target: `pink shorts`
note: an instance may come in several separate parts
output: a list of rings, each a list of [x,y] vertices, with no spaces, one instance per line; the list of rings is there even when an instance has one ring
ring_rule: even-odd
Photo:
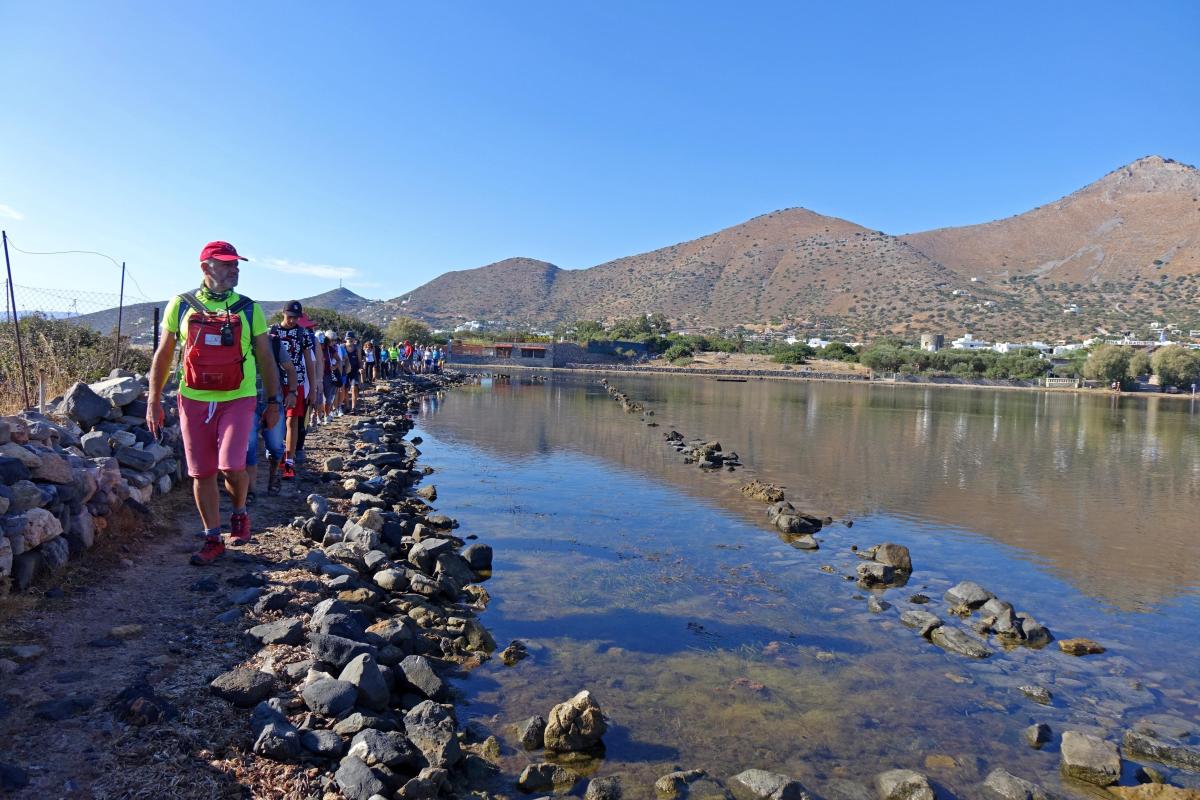
[[[179,396],[179,403],[181,431],[189,475],[196,478],[205,478],[215,475],[218,470],[235,471],[245,470],[247,443],[251,434],[256,408],[256,398],[252,396],[219,402],[200,401]]]

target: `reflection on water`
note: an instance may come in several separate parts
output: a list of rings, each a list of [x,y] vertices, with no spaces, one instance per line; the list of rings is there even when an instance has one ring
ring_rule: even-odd
[[[657,429],[622,411],[592,379],[469,387],[429,400],[419,423],[444,510],[497,549],[487,622],[502,644],[514,637],[527,641],[532,658],[510,669],[491,661],[460,684],[473,721],[512,745],[511,725],[588,687],[615,722],[599,774],[624,773],[630,796],[645,796],[654,779],[677,765],[727,775],[751,766],[787,771],[829,797],[842,781],[867,783],[877,771],[895,766],[921,769],[953,792],[972,797],[985,773],[996,766],[1054,785],[1057,751],[1024,748],[1018,731],[1032,721],[1099,728],[1115,739],[1130,720],[1154,710],[1197,716],[1196,619],[1200,544],[1195,536],[1200,440],[1189,406],[1052,395],[817,384],[721,383],[699,379],[619,379],[613,381],[656,413]],[[1110,647],[1104,656],[1074,660],[1056,651],[1019,649],[977,662],[945,654],[897,623],[911,593],[924,590],[944,617],[944,588],[970,576],[1066,636],[1089,635]],[[761,508],[737,490],[751,475],[787,486],[790,500],[856,523],[826,528],[817,553],[798,552],[768,532]],[[909,545],[917,568],[910,586],[883,594],[895,608],[872,615],[855,585],[842,579],[857,563],[850,548],[888,540]],[[663,431],[719,439],[752,468],[734,473],[702,474],[662,443]],[[1028,682],[1050,687],[1056,699],[1048,709],[1025,700],[1014,687]],[[530,758],[506,748],[505,769],[515,775]]]

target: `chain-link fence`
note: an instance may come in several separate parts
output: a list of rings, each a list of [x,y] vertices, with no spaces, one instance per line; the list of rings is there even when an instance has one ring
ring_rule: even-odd
[[[104,377],[117,367],[146,372],[162,303],[154,303],[137,288],[124,264],[104,254],[87,251],[36,251],[20,249],[3,233],[5,254],[4,309],[0,326],[0,412],[7,413],[35,406],[64,392],[75,381],[93,381]],[[113,263],[113,292],[88,291],[59,287],[38,287],[15,282],[23,276],[45,276],[48,268],[47,256],[66,256],[101,257]]]

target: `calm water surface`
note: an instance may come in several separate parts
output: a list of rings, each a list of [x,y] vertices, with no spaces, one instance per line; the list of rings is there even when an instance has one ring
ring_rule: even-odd
[[[1037,752],[1021,744],[1020,729],[1035,721],[1097,731],[1117,741],[1125,726],[1144,714],[1165,711],[1200,719],[1200,642],[1200,410],[1187,403],[1052,394],[775,382],[724,383],[701,378],[611,377],[611,381],[655,415],[626,415],[591,375],[537,382],[514,380],[469,387],[427,400],[418,423],[443,510],[497,551],[485,620],[502,646],[515,637],[527,642],[532,657],[509,669],[495,659],[459,683],[466,722],[501,739],[510,780],[532,758],[518,749],[511,725],[589,687],[613,721],[604,759],[582,766],[598,775],[623,774],[628,797],[650,797],[653,779],[675,768],[704,768],[722,778],[752,766],[789,773],[824,797],[858,797],[875,773],[893,767],[916,768],[959,797],[979,796],[978,782],[997,765],[1048,786],[1058,786],[1056,745]],[[980,661],[945,653],[897,622],[914,591],[932,597],[928,609],[949,620],[941,595],[949,585],[969,577],[1035,617],[1061,638],[1084,635],[1104,643],[1108,653],[1083,659],[1020,647]],[[784,486],[795,505],[839,520],[819,534],[819,552],[796,551],[767,527],[763,504],[745,499],[738,488],[754,476]],[[881,593],[894,606],[880,615],[866,611],[866,593],[846,578],[858,562],[851,549],[883,541],[901,542],[911,549],[916,570],[908,586]],[[662,441],[671,428],[690,438],[717,439],[748,466],[734,473],[698,471]],[[1022,684],[1042,684],[1054,694],[1053,707],[1035,705],[1016,690]]]

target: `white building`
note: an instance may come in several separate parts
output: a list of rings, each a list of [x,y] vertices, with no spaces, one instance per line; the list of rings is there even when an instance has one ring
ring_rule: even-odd
[[[951,344],[952,349],[958,349],[974,351],[991,349],[992,345],[990,342],[974,339],[970,333],[966,333],[963,337],[955,340]]]

